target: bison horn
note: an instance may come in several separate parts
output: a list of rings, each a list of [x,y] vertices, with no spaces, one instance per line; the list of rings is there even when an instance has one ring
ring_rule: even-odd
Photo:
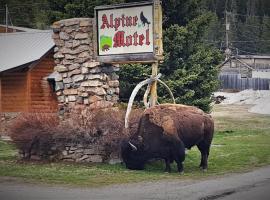
[[[130,142],[128,142],[131,147],[134,151],[137,151],[137,147],[134,145],[129,141]]]

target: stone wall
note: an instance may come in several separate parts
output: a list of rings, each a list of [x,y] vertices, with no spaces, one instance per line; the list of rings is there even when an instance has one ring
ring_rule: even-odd
[[[104,146],[96,144],[88,144],[84,142],[80,143],[80,142],[67,143],[60,142],[56,143],[46,147],[46,151],[44,151],[45,148],[41,146],[31,149],[31,153],[30,160],[38,160],[61,161],[68,162],[85,163],[104,163],[115,164],[121,162],[118,149],[115,149],[115,151],[112,151]],[[24,159],[28,157],[28,151],[19,151],[19,158]]]
[[[86,18],[74,18],[72,19],[62,20],[54,23],[52,27],[54,32],[52,37],[56,45],[54,52],[55,64],[56,62],[55,70],[60,74],[56,76],[56,93],[58,97],[59,108],[62,113],[71,108],[78,107],[103,108],[112,106],[119,100],[119,85],[118,76],[116,73],[120,67],[116,65],[102,64],[96,61],[94,57],[93,25],[94,19]]]

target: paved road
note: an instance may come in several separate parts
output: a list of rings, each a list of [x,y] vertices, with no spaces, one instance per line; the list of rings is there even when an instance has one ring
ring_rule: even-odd
[[[270,200],[270,166],[264,168],[258,169],[252,172],[241,174],[236,174],[224,177],[209,180],[197,181],[162,181],[150,183],[143,183],[119,185],[100,188],[94,188],[86,189],[61,187],[20,183],[1,178],[0,181],[0,200],[47,200],[51,199],[60,200],[104,200],[108,199],[113,200],[165,200],[213,200],[217,199],[222,200]]]

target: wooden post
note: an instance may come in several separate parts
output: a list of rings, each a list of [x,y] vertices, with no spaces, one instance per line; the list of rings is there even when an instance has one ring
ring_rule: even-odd
[[[154,81],[151,86],[150,99],[150,107],[155,106],[157,102],[157,81]],[[152,77],[156,77],[158,73],[158,62],[156,62],[152,64]]]
[[[1,76],[0,77],[0,112],[2,112],[2,89]]]

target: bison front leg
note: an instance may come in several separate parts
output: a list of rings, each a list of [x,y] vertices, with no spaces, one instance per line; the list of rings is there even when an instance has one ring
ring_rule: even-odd
[[[166,166],[164,171],[170,173],[171,171],[171,169],[170,162],[171,164],[170,159],[165,159],[165,164]]]
[[[182,174],[184,170],[183,164],[182,163],[185,159],[185,149],[184,145],[182,141],[179,141],[175,143],[173,153],[174,157],[174,161],[175,160],[177,164],[178,172]]]

